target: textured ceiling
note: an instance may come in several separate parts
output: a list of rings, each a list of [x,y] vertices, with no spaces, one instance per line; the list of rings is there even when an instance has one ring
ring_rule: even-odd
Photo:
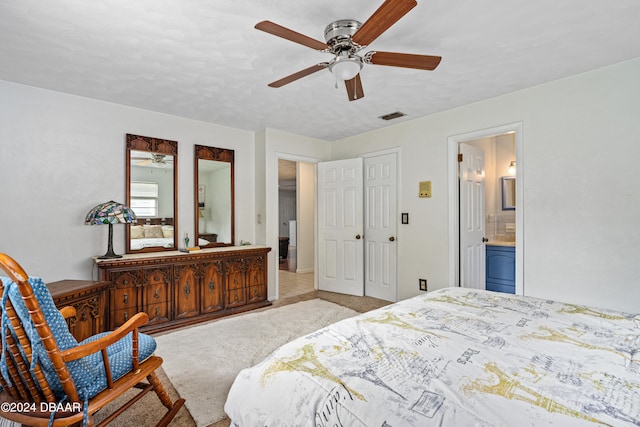
[[[383,0],[214,0],[111,0],[106,2],[74,0],[22,0],[0,2],[0,79],[253,131],[268,127],[321,139],[333,140],[393,124],[640,56],[640,0],[418,0],[418,5],[366,49],[443,56],[442,62],[434,72],[368,65],[361,72],[365,98],[349,103],[342,83],[337,90],[331,73],[324,70],[275,90],[266,84],[320,62],[328,61],[331,56],[254,29],[256,22],[270,20],[323,42],[323,28],[333,20],[351,18],[364,22],[377,8]],[[398,110],[408,115],[387,123],[377,117]]]

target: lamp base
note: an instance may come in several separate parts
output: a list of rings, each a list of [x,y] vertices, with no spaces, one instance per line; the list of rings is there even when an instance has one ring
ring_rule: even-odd
[[[121,258],[124,256],[115,254],[109,255],[108,253],[102,256],[99,256],[95,259],[114,259]]]
[[[106,259],[121,258],[124,256],[116,254],[113,249],[113,243],[112,245],[113,237],[113,227],[111,223],[109,223],[108,245],[108,249],[105,255],[97,257],[97,259]]]

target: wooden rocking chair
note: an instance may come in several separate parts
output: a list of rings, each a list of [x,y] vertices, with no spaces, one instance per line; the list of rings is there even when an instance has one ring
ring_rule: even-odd
[[[142,390],[99,424],[105,426],[151,390],[155,392],[167,411],[157,425],[166,427],[184,404],[184,399],[178,399],[174,404],[154,371],[162,365],[162,358],[151,355],[156,347],[154,338],[137,331],[148,319],[147,313],[138,313],[115,331],[99,334],[78,343],[69,331],[64,317],[75,316],[75,309],[68,307],[58,311],[45,284],[38,278],[29,278],[20,265],[7,255],[0,253],[0,267],[9,275],[0,282],[0,297],[2,301],[2,355],[0,361],[0,416],[25,425],[38,426],[66,426],[82,422],[94,426],[93,414],[133,387]],[[146,378],[148,383],[142,382]]]

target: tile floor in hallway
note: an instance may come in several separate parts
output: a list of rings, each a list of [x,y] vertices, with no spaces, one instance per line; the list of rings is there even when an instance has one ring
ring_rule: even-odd
[[[280,299],[312,292],[314,291],[314,272],[306,273],[297,273],[285,270],[279,270],[279,297]]]

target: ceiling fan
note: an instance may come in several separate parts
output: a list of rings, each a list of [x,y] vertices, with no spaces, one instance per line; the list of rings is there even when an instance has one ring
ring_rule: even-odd
[[[173,164],[173,156],[168,156],[164,154],[149,153],[149,157],[132,157],[132,160],[135,161],[135,165],[140,166],[167,167]]]
[[[337,80],[344,80],[350,102],[362,98],[364,94],[359,73],[364,64],[382,65],[427,70],[434,70],[441,61],[441,56],[434,56],[389,52],[371,51],[359,56],[358,52],[371,43],[413,8],[418,4],[415,0],[386,0],[364,24],[352,19],[337,20],[328,25],[325,30],[325,43],[309,37],[269,21],[262,21],[254,27],[260,30],[320,51],[333,54],[334,58],[327,62],[319,63],[269,84],[270,87],[278,88],[316,72],[328,68],[335,76]]]

